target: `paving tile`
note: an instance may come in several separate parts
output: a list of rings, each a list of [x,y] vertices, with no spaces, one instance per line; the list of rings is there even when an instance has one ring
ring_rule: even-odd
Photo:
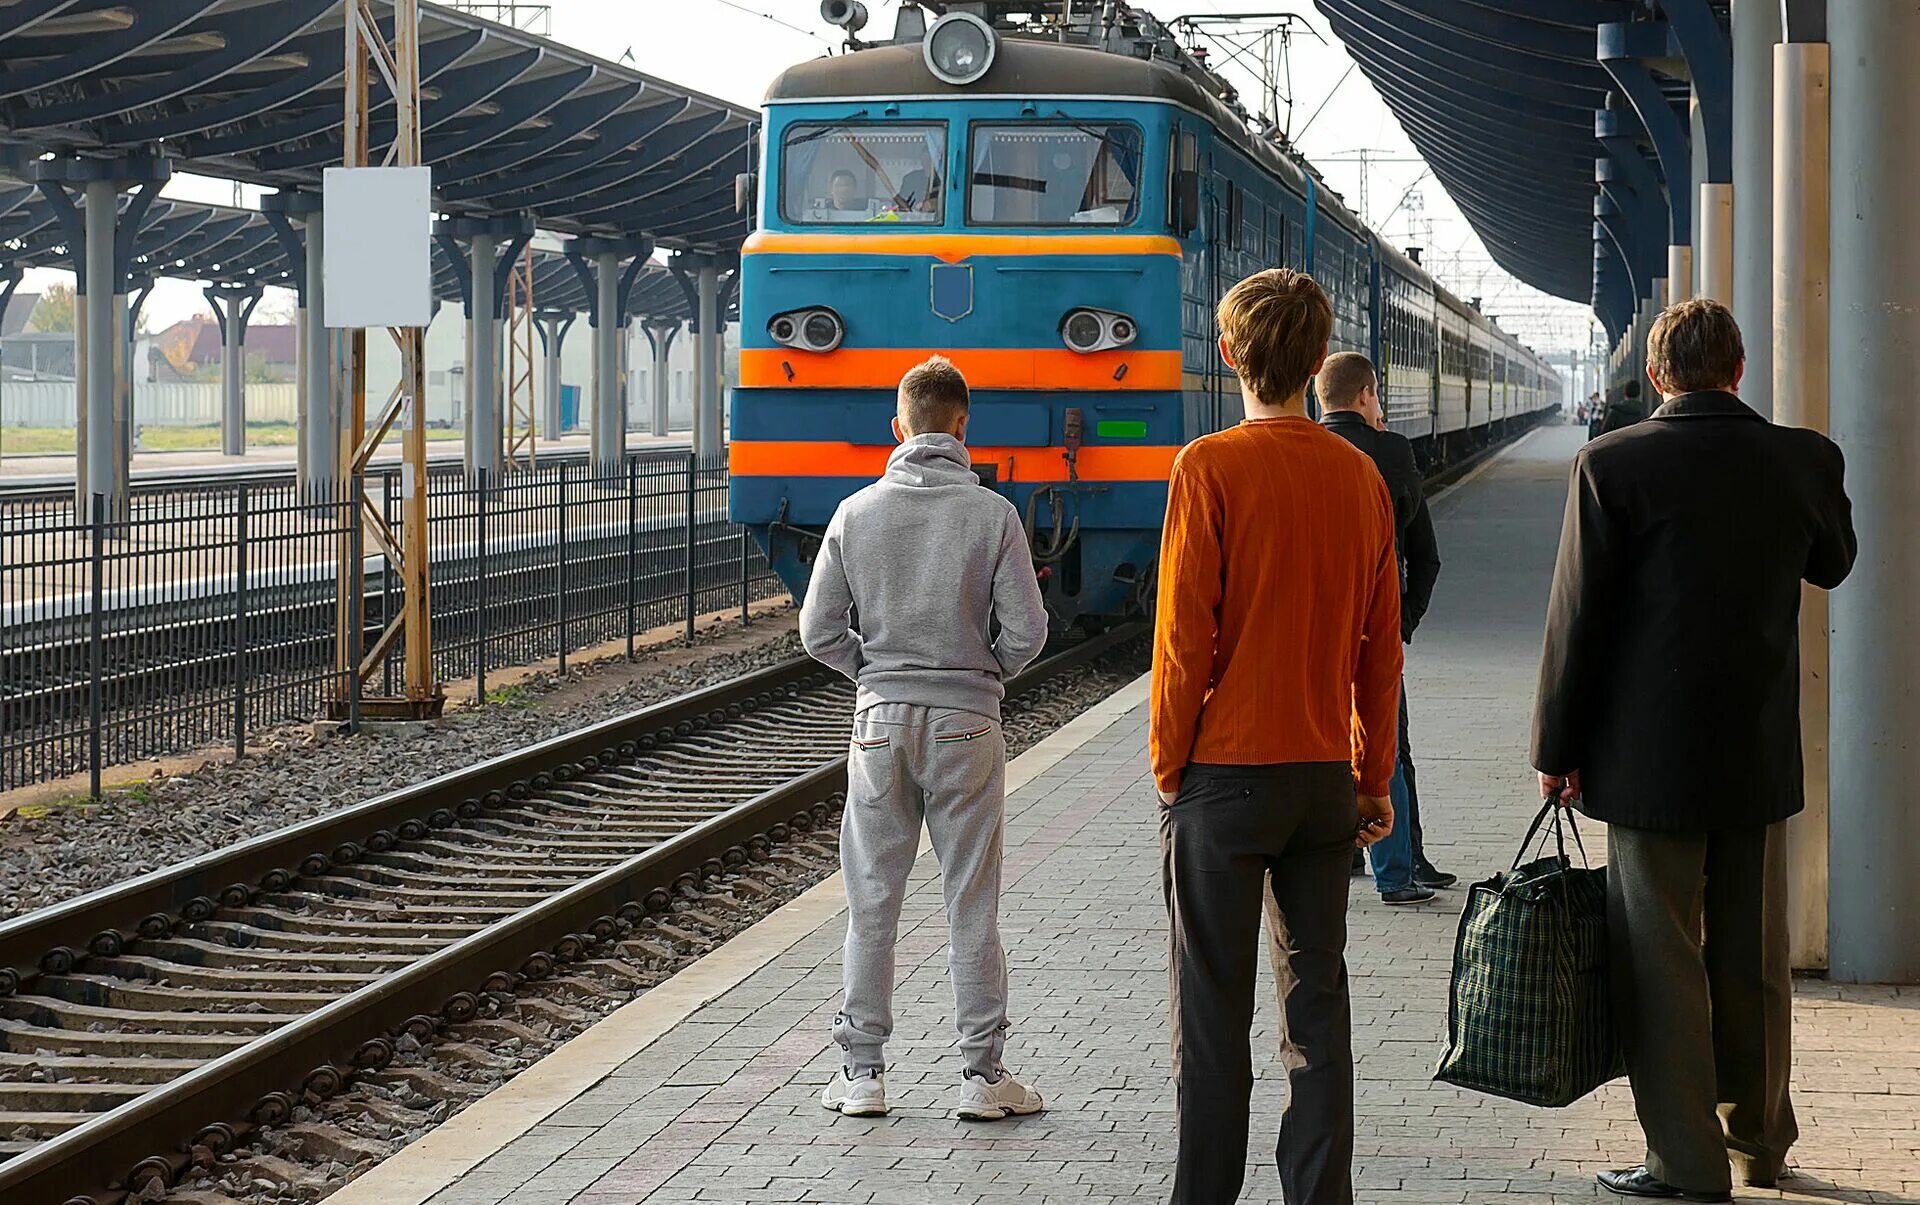
[[[902,924],[890,1090],[897,1108],[887,1119],[843,1119],[817,1109],[816,1088],[839,1064],[826,1027],[837,1004],[841,921],[823,925],[434,1200],[516,1205],[677,1205],[711,1201],[905,1205],[1002,1202],[1125,1205],[1166,1200],[1173,1150],[1167,1065],[1165,916],[1160,898],[1156,814],[1144,767],[1145,714],[1134,711],[1032,781],[1011,800],[1003,914],[1014,993],[1008,1062],[1050,1097],[1048,1114],[987,1125],[959,1123],[945,1114],[958,1074],[938,883],[931,860],[917,867]],[[1470,881],[1505,864],[1533,806],[1525,749],[1539,637],[1568,461],[1579,439],[1571,428],[1544,431],[1435,506],[1445,571],[1409,659],[1409,686],[1426,826],[1432,858]],[[1430,907],[1389,909],[1355,879],[1349,916],[1357,1081],[1356,1199],[1398,1205],[1554,1205],[1601,1200],[1592,1173],[1640,1158],[1639,1134],[1625,1085],[1613,1085],[1564,1110],[1537,1110],[1432,1083],[1460,893]],[[1796,1041],[1801,1176],[1782,1191],[1741,1191],[1738,1200],[1920,1202],[1920,989],[1857,988],[1808,981],[1799,988]],[[1254,1037],[1257,1078],[1246,1202],[1281,1201],[1270,1153],[1287,1087],[1276,1057],[1271,975],[1264,975]]]

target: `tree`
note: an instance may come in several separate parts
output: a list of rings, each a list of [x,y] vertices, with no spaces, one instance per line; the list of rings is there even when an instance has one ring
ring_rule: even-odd
[[[74,332],[76,328],[74,290],[70,285],[55,284],[48,287],[39,300],[29,318],[29,323],[41,332]]]

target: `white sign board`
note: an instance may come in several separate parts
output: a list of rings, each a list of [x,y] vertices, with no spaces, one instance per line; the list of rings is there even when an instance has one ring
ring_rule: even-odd
[[[329,328],[426,327],[432,319],[431,256],[432,223],[431,170],[426,167],[326,168],[323,183],[324,269],[324,325]]]

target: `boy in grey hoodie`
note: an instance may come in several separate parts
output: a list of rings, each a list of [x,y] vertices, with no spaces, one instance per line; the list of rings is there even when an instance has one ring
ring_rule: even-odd
[[[1041,1097],[1005,1072],[1001,1062],[1007,1019],[1007,973],[998,927],[1006,748],[999,721],[1004,679],[1026,667],[1044,647],[1047,619],[1022,525],[1013,504],[979,483],[963,441],[968,415],[967,383],[950,361],[934,356],[902,378],[893,430],[899,441],[882,478],[842,502],[826,529],[802,608],[799,629],[808,654],[858,683],[841,846],[849,919],[844,955],[844,1003],[832,1026],[844,1053],[842,1070],[821,1094],[823,1107],[857,1117],[886,1113],[883,1047],[891,1032],[897,925],[923,819],[940,864],[950,929],[950,962],[960,1043],[966,1062],[955,1113],[983,1121],[1041,1110]]]

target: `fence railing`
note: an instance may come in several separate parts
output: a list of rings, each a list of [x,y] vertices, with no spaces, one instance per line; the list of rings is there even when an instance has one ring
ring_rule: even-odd
[[[335,631],[357,596],[368,648],[400,603],[395,567],[374,547],[358,548],[350,490],[313,490],[287,480],[140,484],[117,514],[98,500],[87,514],[66,494],[0,501],[0,791],[87,771],[96,795],[103,767],[230,743],[239,753],[262,728],[320,717],[357,687],[353,676],[335,669]],[[746,533],[726,520],[726,466],[678,453],[637,453],[604,470],[569,460],[475,480],[456,470],[428,474],[434,670],[443,683],[470,680],[484,697],[489,673],[569,656],[623,638],[630,655],[639,634],[673,625],[691,637],[695,616],[749,604],[783,590]],[[369,474],[369,494],[399,532],[401,473],[394,469]],[[360,564],[359,590],[342,603],[337,566],[343,553]],[[366,689],[389,694],[398,687],[397,648]]]

